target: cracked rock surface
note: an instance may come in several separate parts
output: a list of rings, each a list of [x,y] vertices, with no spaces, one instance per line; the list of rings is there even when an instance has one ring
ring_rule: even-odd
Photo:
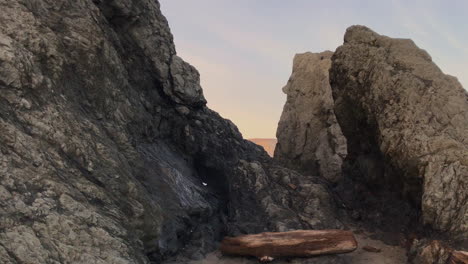
[[[455,78],[443,74],[431,61],[430,57],[408,40],[389,39],[363,27],[350,27],[345,37],[345,43],[331,58],[330,76],[335,106],[330,105],[330,93],[324,90],[331,53],[299,56],[298,62],[311,60],[315,66],[296,71],[286,89],[290,98],[306,106],[310,100],[313,112],[294,117],[299,120],[320,116],[319,121],[309,121],[319,140],[297,135],[304,132],[299,124],[287,133],[299,139],[286,152],[296,155],[315,162],[307,176],[278,165],[260,147],[243,139],[235,125],[207,107],[197,70],[177,56],[172,34],[156,0],[0,0],[0,207],[0,261],[7,264],[32,263],[187,263],[203,259],[205,254],[214,251],[223,236],[300,229],[344,228],[337,218],[336,198],[318,174],[333,182],[344,176],[337,173],[345,154],[332,109],[347,139],[348,156],[344,162],[367,182],[392,187],[420,207],[424,223],[457,238],[467,237],[468,107],[467,94]],[[327,256],[310,259],[295,259],[290,263],[351,263],[347,256]],[[307,79],[310,73],[319,97],[302,90],[302,78]],[[302,141],[308,151],[295,152]]]
[[[225,235],[306,228],[336,228],[342,226],[334,217],[335,206],[327,187],[313,177],[305,177],[275,164],[266,153],[254,144],[244,140],[234,124],[206,107],[197,70],[177,56],[167,21],[161,13],[157,0],[0,0],[0,170],[0,259],[2,263],[117,263],[159,263],[171,259],[179,263],[186,263],[216,249],[218,241]],[[330,263],[334,258],[328,257],[316,263]]]
[[[333,110],[334,104],[329,79],[329,70],[331,66],[331,57],[334,52],[327,51],[320,53],[309,53],[297,54],[294,59],[292,75],[282,91],[288,96],[277,129],[277,137],[278,141],[274,156],[284,165],[298,170],[308,175],[319,175],[331,182],[338,182],[342,176],[342,165],[347,153],[346,142]]]
[[[348,144],[348,163],[366,182],[380,186],[384,185],[399,191],[400,195],[413,202],[421,212],[422,224],[427,225],[454,238],[467,239],[468,233],[468,95],[456,78],[445,74],[434,64],[427,52],[418,48],[410,39],[395,39],[380,35],[363,26],[353,26],[346,31],[344,44],[337,49],[332,58],[332,66],[330,70],[330,79],[335,101],[335,112]]]

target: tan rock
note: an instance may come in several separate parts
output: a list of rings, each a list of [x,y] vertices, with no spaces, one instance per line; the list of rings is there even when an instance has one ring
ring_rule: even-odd
[[[329,51],[319,53],[311,53],[297,54],[294,59],[292,75],[282,91],[288,96],[277,130],[278,143],[275,152],[275,158],[285,165],[296,169],[310,175],[320,175],[334,183],[341,178],[341,166],[347,153],[346,146],[346,141],[337,122],[333,109],[334,105],[331,90],[328,71],[331,65],[331,57],[333,53]]]

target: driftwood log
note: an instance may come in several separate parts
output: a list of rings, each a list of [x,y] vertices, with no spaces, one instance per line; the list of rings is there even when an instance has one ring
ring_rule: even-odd
[[[460,251],[453,251],[450,259],[448,263],[451,264],[468,264],[468,252]]]
[[[223,254],[229,255],[252,256],[256,257],[262,261],[269,261],[279,257],[308,257],[325,254],[335,254],[353,252],[357,247],[357,242],[351,231],[335,230],[297,230],[286,232],[272,232],[250,235],[244,235],[236,237],[227,237],[222,241],[220,249]]]

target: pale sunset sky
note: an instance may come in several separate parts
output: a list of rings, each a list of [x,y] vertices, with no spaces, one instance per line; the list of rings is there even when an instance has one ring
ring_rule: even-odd
[[[201,83],[210,108],[218,112],[224,117],[232,120],[239,128],[245,138],[274,138],[278,121],[286,98],[281,89],[286,83],[291,73],[293,56],[297,53],[335,50],[343,41],[343,36],[347,27],[357,24],[368,26],[378,33],[392,37],[413,39],[418,46],[428,51],[434,60],[445,73],[456,76],[465,88],[468,89],[468,1],[464,0],[340,0],[321,1],[317,0],[160,0],[163,12],[169,22],[179,56],[197,68],[201,75]]]

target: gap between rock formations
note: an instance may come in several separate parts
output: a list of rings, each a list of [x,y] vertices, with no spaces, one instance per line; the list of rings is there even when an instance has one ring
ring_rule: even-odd
[[[244,139],[235,125],[207,107],[197,70],[177,56],[170,28],[156,0],[34,0],[0,0],[0,80],[0,261],[11,264],[30,263],[188,263],[216,250],[223,237],[274,231],[336,229],[363,229],[367,227],[407,227],[415,224],[447,233],[439,238],[462,250],[459,238],[467,233],[466,163],[467,107],[466,94],[455,78],[442,74],[425,52],[418,49],[411,41],[390,39],[363,27],[352,27],[346,32],[344,45],[336,51],[329,62],[323,57],[320,63],[331,64],[328,78],[322,77],[317,83],[329,83],[334,102],[306,131],[306,142],[299,142],[303,152],[290,157],[309,166],[298,168],[270,158],[260,147]],[[290,263],[349,263],[352,255],[292,259]],[[415,260],[429,252],[450,252],[443,247],[428,247],[424,240],[418,238],[411,250]],[[347,149],[342,148],[345,138]]]

